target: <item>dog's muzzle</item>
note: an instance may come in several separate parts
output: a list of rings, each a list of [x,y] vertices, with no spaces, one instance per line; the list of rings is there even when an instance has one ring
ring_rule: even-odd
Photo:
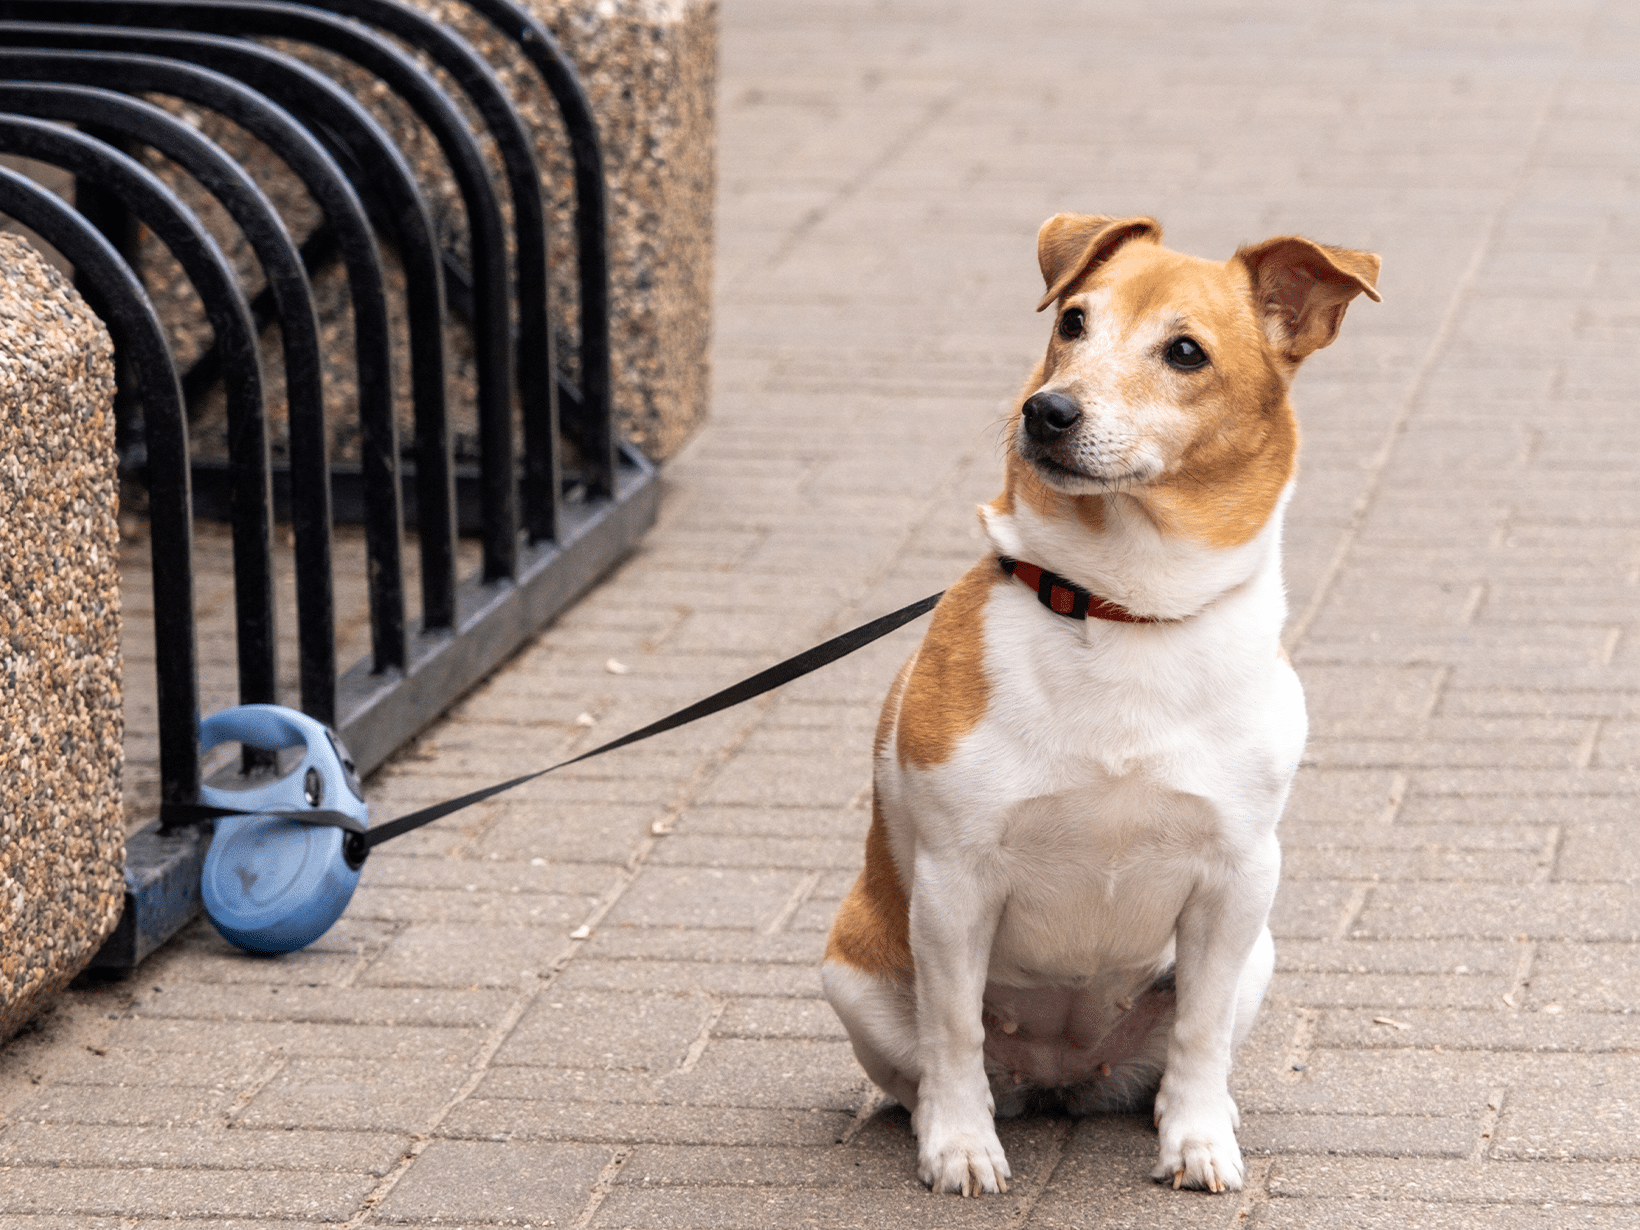
[[[1081,408],[1074,400],[1062,394],[1053,392],[1038,392],[1025,401],[1022,408],[1025,430],[1032,441],[1042,445],[1051,445],[1073,428],[1082,418]]]

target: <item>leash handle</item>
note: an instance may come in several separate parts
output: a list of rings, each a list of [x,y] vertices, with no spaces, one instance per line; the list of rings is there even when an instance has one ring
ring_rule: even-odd
[[[643,727],[555,765],[413,812],[367,830],[362,839],[368,849],[433,821],[549,773],[692,722],[747,701],[815,671],[883,637],[933,609],[942,596],[942,591],[842,634]]]

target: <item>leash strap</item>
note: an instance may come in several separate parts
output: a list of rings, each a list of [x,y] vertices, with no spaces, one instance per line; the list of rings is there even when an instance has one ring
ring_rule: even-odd
[[[632,732],[555,765],[424,808],[368,829],[360,837],[365,850],[549,773],[698,720],[747,701],[830,664],[883,637],[933,609],[943,594],[938,593],[853,629]],[[248,812],[197,804],[167,804],[162,807],[162,824],[170,826]],[[335,813],[289,811],[266,813],[309,823],[337,823],[327,818]]]

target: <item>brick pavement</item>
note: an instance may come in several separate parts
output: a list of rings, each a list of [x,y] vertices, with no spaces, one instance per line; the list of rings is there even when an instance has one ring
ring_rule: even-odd
[[[304,954],[253,962],[197,926],[125,984],[76,992],[0,1060],[0,1222],[24,1230],[200,1225],[918,1226],[1617,1227],[1639,1222],[1640,1051],[1633,819],[1640,760],[1640,553],[1636,400],[1640,24],[1626,6],[1584,2],[1102,5],[732,0],[725,6],[715,404],[710,428],[668,468],[662,521],[641,552],[369,786],[381,817],[630,728],[841,627],[947,584],[979,551],[970,506],[996,490],[999,418],[1044,338],[1031,239],[1056,208],[1155,213],[1177,247],[1210,255],[1288,229],[1384,254],[1384,305],[1357,304],[1337,345],[1314,358],[1296,390],[1306,454],[1289,520],[1290,644],[1309,694],[1314,736],[1287,815],[1275,985],[1234,1075],[1252,1181],[1240,1197],[1169,1192],[1146,1179],[1154,1138],[1142,1119],[1027,1119],[1002,1128],[1019,1181],[1011,1195],[964,1203],[920,1190],[905,1115],[877,1108],[819,991],[815,968],[828,919],[858,866],[873,712],[913,631],[758,703],[537,784],[381,849],[344,921]]]

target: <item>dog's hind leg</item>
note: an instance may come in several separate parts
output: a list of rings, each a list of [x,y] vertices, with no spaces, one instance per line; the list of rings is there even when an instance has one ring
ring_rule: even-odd
[[[911,1112],[916,1110],[919,1069],[917,1061],[914,993],[912,985],[861,970],[839,960],[826,960],[821,971],[824,992],[847,1031],[856,1057],[872,1081]]]

